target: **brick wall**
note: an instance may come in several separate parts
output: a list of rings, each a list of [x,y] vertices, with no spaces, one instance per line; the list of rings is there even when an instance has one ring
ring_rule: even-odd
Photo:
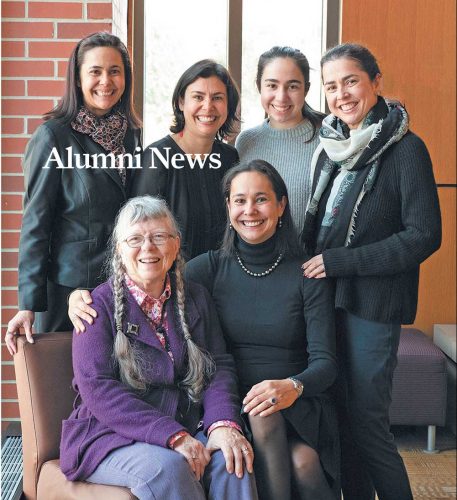
[[[21,161],[23,152],[29,137],[41,122],[41,115],[52,108],[63,93],[67,60],[76,42],[85,35],[100,30],[111,31],[112,17],[112,1],[101,0],[57,1],[11,0],[2,2],[2,137],[1,141],[2,155],[2,240],[1,245],[2,253],[1,270],[2,286],[1,345],[2,361],[1,365],[2,395],[1,403],[2,417],[2,429],[11,421],[19,420],[19,416],[13,363],[3,342],[6,325],[17,310],[17,266],[23,187]]]

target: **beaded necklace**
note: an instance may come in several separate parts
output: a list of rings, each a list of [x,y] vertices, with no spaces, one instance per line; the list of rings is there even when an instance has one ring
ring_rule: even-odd
[[[253,272],[246,268],[239,255],[236,251],[235,253],[236,257],[239,264],[242,269],[249,275],[255,277],[263,277],[268,275],[274,271],[274,270],[279,264],[283,257],[281,253],[279,256],[272,266],[265,271],[261,273],[257,273]]]

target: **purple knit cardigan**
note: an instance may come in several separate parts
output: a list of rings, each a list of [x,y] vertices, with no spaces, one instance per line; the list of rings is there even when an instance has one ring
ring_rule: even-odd
[[[203,395],[201,404],[191,404],[185,393],[177,388],[176,381],[182,380],[186,370],[186,347],[182,332],[176,317],[173,297],[166,305],[169,322],[169,340],[175,363],[170,359],[134,298],[127,291],[126,318],[125,331],[129,330],[127,322],[138,327],[131,329],[130,339],[140,349],[146,381],[154,387],[143,394],[133,391],[120,381],[118,372],[113,361],[113,343],[115,332],[113,297],[110,283],[104,283],[94,290],[92,307],[96,310],[98,315],[93,325],[86,324],[86,333],[73,336],[73,361],[74,375],[73,386],[77,393],[75,408],[69,418],[63,422],[60,452],[60,467],[69,480],[85,479],[91,474],[110,451],[137,441],[166,447],[168,439],[178,431],[186,430],[195,435],[199,421],[203,419],[204,431],[216,421],[229,419],[240,424],[240,410],[233,359],[226,351],[226,347],[215,309],[208,292],[199,285],[190,282],[186,286],[186,313],[189,327],[193,338],[196,343],[210,352],[217,365],[216,373]]]

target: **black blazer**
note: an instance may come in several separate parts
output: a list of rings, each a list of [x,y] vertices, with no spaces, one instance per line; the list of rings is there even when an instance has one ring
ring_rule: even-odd
[[[56,120],[49,120],[40,126],[32,136],[26,148],[23,164],[25,183],[24,208],[19,249],[19,310],[47,311],[47,281],[74,288],[80,287],[93,288],[103,281],[101,271],[107,248],[108,239],[112,232],[116,215],[127,198],[128,187],[134,170],[127,170],[127,186],[123,186],[118,172],[112,169],[74,168],[57,168],[57,162],[48,160],[56,157],[57,151],[64,167],[68,165],[68,148],[71,147],[71,158],[74,167],[79,154],[106,154],[105,150],[86,135],[73,130],[69,124],[63,124]],[[125,140],[126,153],[135,153],[135,147],[140,146],[140,130],[128,129]],[[84,156],[79,162],[84,165]],[[90,158],[87,164],[93,164]]]

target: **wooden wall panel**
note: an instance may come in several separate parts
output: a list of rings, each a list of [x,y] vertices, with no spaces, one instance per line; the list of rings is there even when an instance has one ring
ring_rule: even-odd
[[[437,184],[450,184],[454,186],[438,188],[443,218],[443,241],[441,249],[421,266],[418,312],[415,325],[431,336],[434,323],[456,323],[456,186],[456,0],[342,0],[342,32],[341,37],[343,42],[358,42],[368,47],[377,58],[383,75],[383,96],[397,98],[405,104],[410,115],[411,127],[426,143],[432,158]]]
[[[384,77],[383,94],[387,97],[395,97],[405,103],[411,118],[411,127],[426,143],[432,157],[437,183],[456,183],[456,0],[363,0],[342,0],[342,42],[359,42],[368,47],[377,58]]]
[[[420,329],[429,335],[433,335],[433,323],[456,323],[456,188],[438,188],[442,215],[443,233],[443,239],[441,248],[425,262],[421,265],[418,312],[414,326]]]

